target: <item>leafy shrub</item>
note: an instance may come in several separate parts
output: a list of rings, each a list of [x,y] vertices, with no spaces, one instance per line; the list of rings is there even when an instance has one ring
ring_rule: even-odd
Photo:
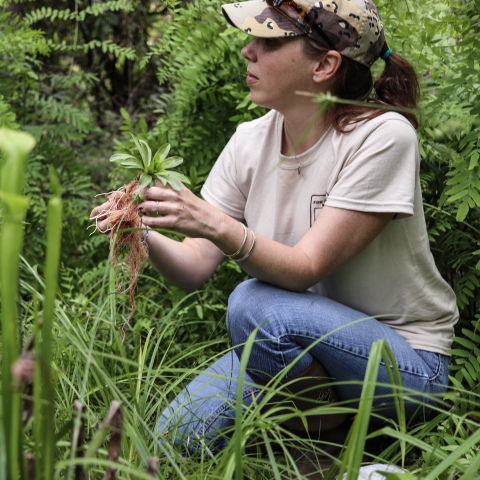
[[[67,9],[64,2],[52,0],[47,2],[34,0],[16,1],[0,0],[0,71],[0,124],[29,131],[37,138],[37,147],[31,156],[25,190],[31,200],[28,216],[26,255],[28,261],[42,263],[44,254],[45,203],[49,193],[48,169],[53,163],[63,187],[64,220],[62,261],[74,269],[80,265],[85,268],[93,267],[108,254],[105,245],[90,237],[87,228],[94,195],[107,190],[108,182],[106,165],[111,152],[112,135],[120,124],[119,105],[125,105],[125,99],[115,100],[120,93],[130,100],[130,108],[140,108],[147,94],[131,84],[155,78],[153,65],[139,71],[134,60],[145,50],[150,27],[161,18],[164,7],[155,6],[139,1],[119,0],[90,4],[79,2]],[[127,32],[123,27],[124,23],[132,22]]]
[[[252,104],[249,99],[249,91],[245,83],[246,67],[244,59],[240,58],[239,52],[247,40],[244,34],[233,28],[226,28],[226,24],[219,13],[222,2],[215,0],[207,2],[176,3],[172,11],[174,21],[164,28],[161,40],[152,50],[152,55],[160,57],[160,66],[157,73],[159,81],[166,90],[160,97],[160,104],[157,110],[160,116],[151,134],[154,137],[165,137],[172,145],[173,150],[184,158],[188,167],[193,166],[203,174],[209,170],[239,123],[250,120],[263,114],[266,110]]]

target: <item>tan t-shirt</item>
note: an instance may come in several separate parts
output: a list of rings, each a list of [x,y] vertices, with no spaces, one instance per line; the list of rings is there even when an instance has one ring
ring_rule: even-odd
[[[253,230],[285,245],[294,246],[310,228],[324,205],[366,212],[395,212],[397,216],[364,250],[310,290],[377,318],[392,327],[414,348],[446,354],[450,347],[458,312],[454,293],[438,272],[429,248],[419,178],[419,156],[418,141],[414,127],[402,116],[391,111],[373,119],[357,124],[351,133],[341,134],[331,128],[313,147],[296,158],[280,155],[283,117],[273,110],[262,118],[240,125],[215,164],[202,190],[204,199],[234,218],[243,218]]]

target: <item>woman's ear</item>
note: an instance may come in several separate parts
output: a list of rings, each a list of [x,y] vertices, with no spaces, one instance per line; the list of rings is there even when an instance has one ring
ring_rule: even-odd
[[[320,61],[317,63],[313,73],[313,82],[318,83],[329,82],[333,77],[339,68],[342,62],[342,57],[340,53],[333,50],[329,50],[326,54],[322,56]]]

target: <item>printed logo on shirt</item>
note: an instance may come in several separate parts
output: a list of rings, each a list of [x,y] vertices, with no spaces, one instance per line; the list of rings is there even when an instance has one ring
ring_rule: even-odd
[[[313,224],[324,205],[326,201],[328,194],[325,194],[321,195],[312,195],[311,197],[310,210],[310,226],[311,228]]]

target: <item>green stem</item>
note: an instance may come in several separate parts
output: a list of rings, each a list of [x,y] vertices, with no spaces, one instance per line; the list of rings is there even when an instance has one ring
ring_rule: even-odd
[[[12,366],[17,359],[19,354],[16,326],[17,322],[17,308],[19,264],[24,235],[23,223],[25,218],[29,200],[21,195],[24,183],[26,161],[29,151],[35,146],[35,140],[28,134],[0,128],[0,149],[4,152],[0,181],[0,195],[3,223],[0,238],[0,277],[2,312],[1,318],[3,343],[2,348],[2,390],[3,428],[4,438],[9,439],[6,443],[6,471],[0,472],[0,477],[16,479],[24,469],[18,467],[23,463],[21,403],[20,392],[12,386],[14,379],[11,372]]]
[[[33,425],[34,439],[34,443],[38,450],[35,460],[35,479],[40,480],[43,472],[42,464],[43,460],[41,453],[40,445],[43,443],[43,426],[41,422],[36,420],[41,418],[42,411],[41,394],[40,386],[42,382],[42,372],[39,361],[35,361],[33,388],[33,409],[34,421]],[[42,343],[41,336],[41,316],[39,313],[39,300],[37,294],[33,294],[33,299],[34,338],[34,349],[35,357],[38,358],[41,356],[39,349]]]
[[[42,426],[43,441],[40,453],[42,460],[42,468],[35,469],[42,478],[53,478],[54,464],[54,432],[53,428],[54,422],[54,395],[51,375],[52,349],[52,335],[55,299],[56,295],[61,243],[62,219],[62,204],[59,183],[52,169],[50,175],[53,195],[49,202],[47,209],[47,247],[45,277],[45,286],[43,310],[43,321],[40,338],[40,342],[37,346],[38,358],[42,379],[41,384],[34,386],[40,389],[41,407],[40,421]]]
[[[23,240],[23,222],[18,220],[25,217],[28,201],[23,197],[9,195],[7,200],[6,195],[2,195],[2,202],[3,222],[0,240],[0,275],[2,314],[2,335],[3,339],[2,352],[3,357],[2,370],[2,386],[4,430],[5,438],[10,440],[6,443],[7,455],[7,478],[17,479],[18,473],[18,460],[21,452],[19,442],[21,438],[21,406],[20,391],[13,388],[14,380],[11,372],[12,366],[19,356],[19,352],[16,326],[17,322],[18,274],[20,256]],[[15,207],[17,219],[12,218],[8,210]],[[8,200],[12,201],[13,205],[8,206]]]

